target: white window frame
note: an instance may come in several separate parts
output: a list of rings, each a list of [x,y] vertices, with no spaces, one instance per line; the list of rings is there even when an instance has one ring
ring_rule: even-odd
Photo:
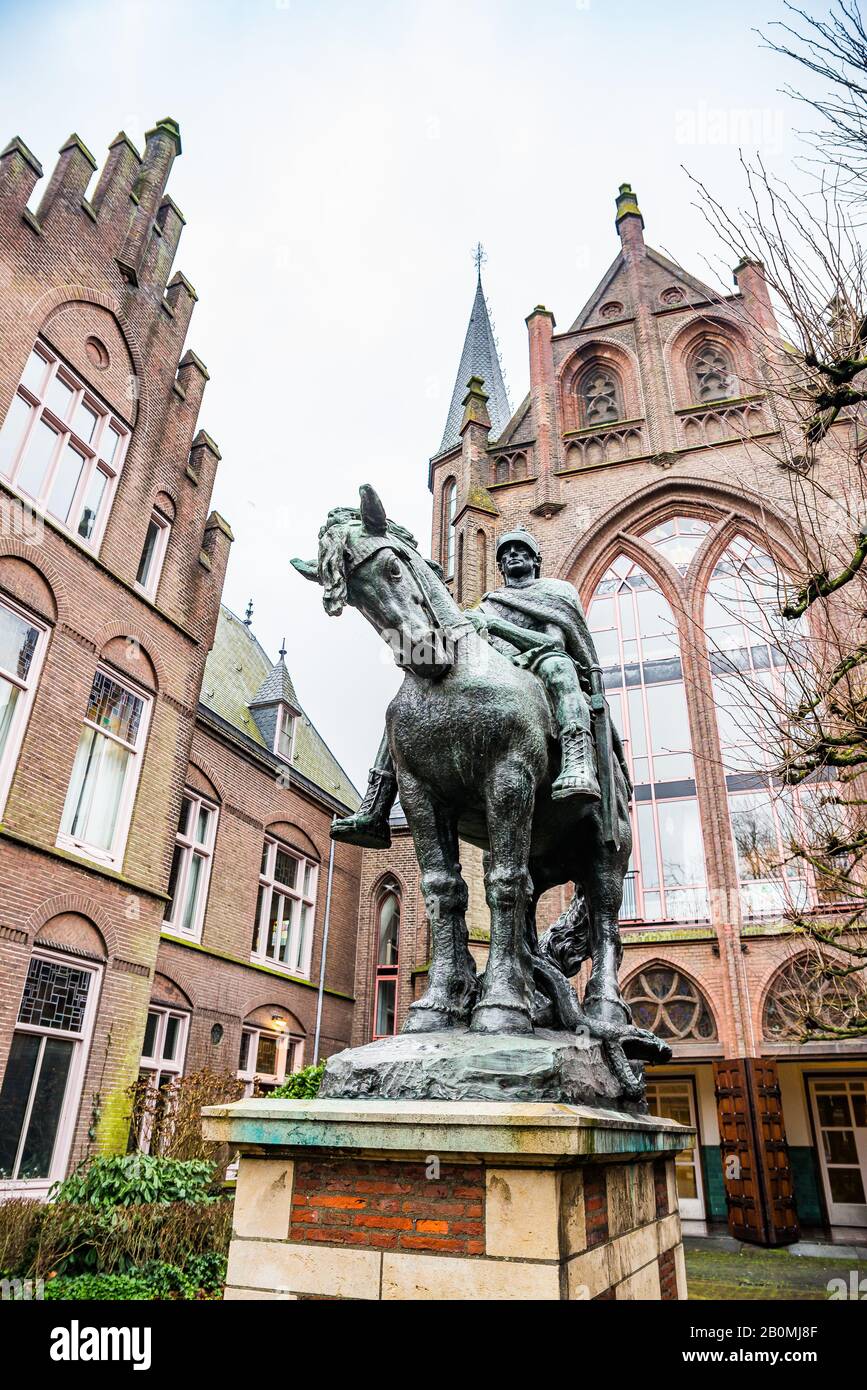
[[[0,1179],[0,1198],[11,1197],[21,1194],[38,1199],[46,1198],[53,1184],[65,1177],[81,1101],[103,973],[102,966],[77,957],[35,947],[28,962],[28,973],[32,960],[41,959],[84,971],[92,976],[81,1031],[77,1032],[17,1022],[23,998],[23,987],[13,1031],[47,1038],[55,1037],[75,1044],[68,1074],[52,1154],[48,1177],[35,1179]],[[28,1104],[21,1130],[19,1145],[28,1131],[38,1077],[36,1073],[31,1083]]]
[[[138,580],[138,571],[134,587],[148,598],[155,599],[158,589],[167,552],[172,526],[171,520],[155,507],[151,513],[148,524],[148,532],[152,524],[158,528],[158,535],[148,570],[143,581]],[[139,571],[144,553],[144,545],[147,541],[147,531],[142,549],[142,555],[139,562]]]
[[[255,923],[251,959],[295,977],[309,978],[315,925],[316,899],[318,880],[318,863],[281,842],[266,835],[263,846],[262,867],[260,871],[257,919]],[[289,960],[283,961],[267,952],[268,928],[272,897],[275,892],[291,903],[291,915],[286,953]],[[302,885],[301,891],[274,880],[277,851],[287,854],[298,862],[296,881]],[[300,940],[300,922],[302,903],[309,906],[307,940]],[[312,870],[310,891],[306,894],[303,890],[308,867]],[[284,912],[280,912],[280,926],[285,921]]]
[[[242,1027],[241,1046],[245,1035],[250,1037],[246,1068],[240,1068],[240,1050],[237,1078],[245,1083],[245,1096],[251,1095],[257,1083],[262,1083],[268,1086],[277,1087],[283,1084],[287,1075],[303,1066],[304,1038],[284,1031],[246,1024]],[[259,1042],[262,1036],[273,1038],[276,1043],[276,1069],[274,1073],[266,1073],[256,1070]]]
[[[185,940],[201,940],[208,898],[215,846],[219,812],[217,804],[188,786],[184,789],[182,801],[190,802],[188,833],[177,830],[173,850],[173,858],[179,847],[182,852],[172,903],[172,910],[183,910],[186,900],[192,861],[196,855],[204,861],[202,873],[198,885],[198,895],[192,922],[188,929],[165,918],[162,925],[163,932]],[[194,833],[201,809],[206,809],[210,813],[208,837],[206,842],[196,839]]]
[[[275,734],[274,751],[277,756],[287,763],[291,763],[294,757],[297,726],[297,714],[288,704],[282,703],[278,707]],[[284,727],[284,721],[289,727],[289,736],[290,746],[288,754],[284,754],[280,748],[280,737]]]
[[[150,694],[106,664],[98,663],[93,677],[99,672],[142,701],[142,710],[135,745],[131,745],[83,717],[81,727],[92,729],[130,751],[123,789],[119,803],[112,844],[107,851],[90,845],[82,839],[61,830],[57,835],[56,847],[66,849],[83,858],[118,869],[122,867],[147,738],[153,700]],[[65,801],[62,816],[66,814]],[[69,796],[69,783],[65,795]]]
[[[31,408],[27,425],[12,459],[9,472],[3,475],[13,491],[40,514],[47,517],[90,550],[98,555],[131,436],[130,428],[42,339],[37,339],[31,352],[45,361],[46,371],[39,394],[21,380],[15,394]],[[44,477],[40,496],[34,497],[17,483],[37,426],[43,418],[58,435]],[[68,512],[71,521],[61,520],[50,511],[48,504],[62,455],[69,442],[84,457],[84,463]],[[97,472],[104,474],[106,481],[92,533],[89,537],[82,535],[79,526],[91,483]],[[58,416],[45,402],[52,383],[57,376],[72,390],[65,418]],[[73,430],[71,423],[82,403],[98,416],[92,441],[86,441]],[[113,433],[118,437],[110,460],[105,445]]]
[[[171,1077],[173,1081],[183,1075],[189,1032],[190,1015],[188,1011],[151,1003],[148,1008],[148,1018],[153,1014],[159,1016],[155,1033],[155,1045],[152,1053],[142,1052],[139,1065],[140,1073],[148,1073],[147,1082],[150,1090],[159,1091],[162,1077]],[[163,1052],[168,1021],[173,1018],[179,1020],[178,1042],[175,1059],[164,1059]],[[153,1117],[149,1112],[137,1137],[138,1148],[143,1152],[149,1152],[151,1141],[151,1121]]]
[[[48,642],[48,627],[24,608],[4,596],[0,596],[0,605],[22,619],[39,632],[27,677],[24,681],[15,674],[0,667],[0,675],[21,690],[10,725],[5,747],[0,758],[0,820],[3,815],[38,687]]]

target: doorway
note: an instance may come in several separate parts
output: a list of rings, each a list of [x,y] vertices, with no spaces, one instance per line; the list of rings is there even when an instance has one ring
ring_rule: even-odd
[[[830,1225],[867,1227],[867,1076],[842,1075],[832,1079],[828,1077],[810,1078],[809,1087],[821,1171]]]
[[[649,1080],[647,1084],[647,1103],[650,1114],[675,1120],[696,1130],[695,1146],[678,1154],[675,1159],[675,1168],[679,1210],[683,1220],[705,1220],[706,1212],[702,1179],[694,1081],[689,1077],[677,1080]]]

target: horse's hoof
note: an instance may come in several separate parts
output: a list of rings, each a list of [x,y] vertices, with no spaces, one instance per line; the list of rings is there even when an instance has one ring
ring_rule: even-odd
[[[411,1006],[402,1029],[402,1033],[428,1033],[446,1031],[465,1026],[466,1021],[443,1009],[425,1007]]]
[[[528,1009],[518,1006],[508,1006],[481,1003],[473,1011],[470,1023],[470,1031],[475,1033],[496,1034],[527,1035],[534,1033],[532,1020]]]

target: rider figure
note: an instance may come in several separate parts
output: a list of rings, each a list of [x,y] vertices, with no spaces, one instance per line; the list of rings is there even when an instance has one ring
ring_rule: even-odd
[[[598,663],[595,649],[575,587],[565,581],[540,577],[541,551],[534,537],[523,526],[500,537],[495,555],[505,586],[484,596],[478,608],[465,614],[490,642],[518,665],[525,666],[542,680],[550,699],[561,747],[561,770],[550,791],[554,799],[581,798],[588,803],[600,800],[600,789],[595,766],[590,711],[586,691],[590,668]],[[387,848],[390,844],[389,815],[397,795],[395,770],[383,735],[363,802],[354,815],[335,821],[331,834],[335,839],[373,848]]]

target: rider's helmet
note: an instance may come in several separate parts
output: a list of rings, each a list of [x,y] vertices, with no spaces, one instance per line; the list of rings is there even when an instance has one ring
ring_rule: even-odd
[[[536,576],[540,575],[542,555],[540,547],[531,532],[520,524],[517,529],[501,535],[498,541],[496,551],[496,559],[498,567],[500,567],[501,552],[510,544],[522,544],[533,556]]]

